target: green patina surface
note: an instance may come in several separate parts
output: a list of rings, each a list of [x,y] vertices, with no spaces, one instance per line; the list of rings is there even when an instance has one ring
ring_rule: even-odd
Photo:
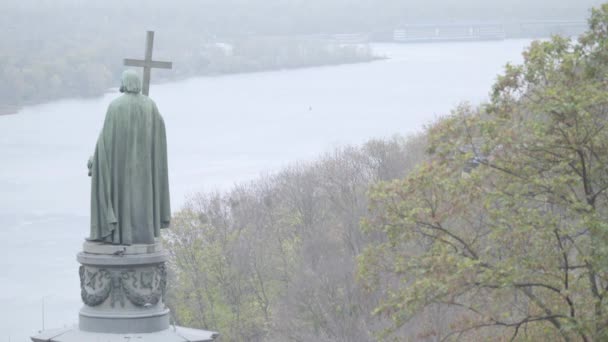
[[[98,139],[94,155],[89,162],[90,174],[92,178],[91,189],[91,226],[90,239],[123,245],[154,243],[154,238],[160,236],[160,229],[169,227],[171,217],[168,178],[167,151],[165,124],[154,101],[141,94],[141,81],[135,72],[127,71],[123,74],[121,90],[124,94],[109,105],[102,131]]]

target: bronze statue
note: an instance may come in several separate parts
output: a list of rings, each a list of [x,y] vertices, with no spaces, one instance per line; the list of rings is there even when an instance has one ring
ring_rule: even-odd
[[[154,101],[141,93],[141,82],[135,71],[125,71],[122,76],[121,91],[123,95],[113,101],[109,106],[102,131],[98,139],[94,155],[89,161],[89,174],[92,178],[91,197],[91,227],[89,240],[123,245],[140,244],[154,244],[154,238],[160,236],[160,229],[169,227],[171,215],[168,176],[166,135],[164,122]]]

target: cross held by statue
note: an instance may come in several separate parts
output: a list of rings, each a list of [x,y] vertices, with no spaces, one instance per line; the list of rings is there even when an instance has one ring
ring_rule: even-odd
[[[154,31],[147,31],[146,43],[145,56],[145,60],[129,59],[124,59],[124,65],[127,66],[143,67],[143,78],[142,93],[147,96],[149,95],[150,80],[151,68],[172,69],[172,62],[156,61],[152,61],[152,55],[154,40]]]

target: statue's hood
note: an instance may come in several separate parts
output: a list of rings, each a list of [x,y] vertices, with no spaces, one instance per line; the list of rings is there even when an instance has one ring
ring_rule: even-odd
[[[132,93],[136,94],[140,93],[141,89],[141,81],[139,77],[135,71],[131,70],[127,70],[123,72],[121,79],[121,86],[120,88],[121,92]]]

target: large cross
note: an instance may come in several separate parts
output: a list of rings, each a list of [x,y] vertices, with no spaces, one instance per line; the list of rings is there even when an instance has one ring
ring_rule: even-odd
[[[172,67],[172,62],[152,61],[152,55],[154,39],[154,31],[147,31],[146,43],[145,58],[144,60],[130,59],[124,59],[124,65],[129,66],[144,67],[143,78],[143,84],[142,93],[147,96],[149,95],[150,77],[152,68],[171,69]]]

